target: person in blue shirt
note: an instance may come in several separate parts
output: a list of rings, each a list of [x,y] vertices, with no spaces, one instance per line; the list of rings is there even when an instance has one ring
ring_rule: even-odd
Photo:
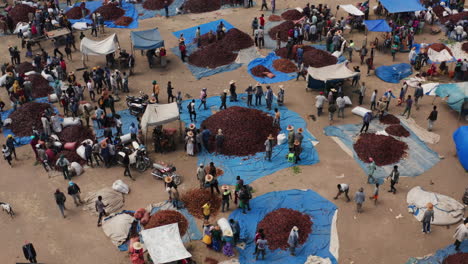
[[[203,129],[202,133],[202,137],[203,145],[208,152],[209,146],[209,140],[211,136],[211,134],[210,130],[205,127],[207,126],[204,126]]]
[[[364,132],[363,131],[363,129],[365,133],[367,133],[369,126],[370,123],[373,117],[372,114],[372,112],[368,112],[364,115],[363,120],[363,124],[361,128],[360,133]]]
[[[301,45],[297,50],[297,60],[296,58],[297,62],[299,68],[300,67],[303,61],[303,55],[304,51]]]

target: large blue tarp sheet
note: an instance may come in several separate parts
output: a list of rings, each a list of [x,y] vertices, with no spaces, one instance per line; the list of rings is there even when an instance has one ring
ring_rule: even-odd
[[[117,25],[112,21],[105,21],[104,23],[107,27],[116,28],[128,28],[132,29],[138,27],[138,14],[133,4],[129,3],[123,0],[121,8],[125,10],[124,16],[130,17],[134,20],[127,26],[121,26]],[[85,7],[90,11],[88,16],[84,18],[80,19],[68,19],[72,24],[78,22],[85,22],[89,24],[92,24],[91,16],[97,9],[103,5],[103,1],[85,1]],[[73,5],[79,7],[82,2],[78,2]]]
[[[248,71],[249,73],[257,82],[265,84],[275,83],[288,81],[294,79],[297,74],[296,72],[292,73],[284,73],[276,70],[273,66],[273,61],[279,59],[281,59],[281,57],[277,56],[274,52],[270,52],[266,57],[262,58],[257,58],[251,61],[248,65]],[[271,78],[265,77],[263,78],[255,76],[251,73],[251,69],[260,65],[262,65],[269,69],[275,76],[276,77]]]
[[[427,10],[426,9],[421,3],[419,0],[380,0],[380,3],[391,13],[414,12],[417,11]]]
[[[453,134],[453,139],[455,143],[458,157],[460,162],[464,168],[468,171],[468,126],[462,126],[457,129]]]
[[[458,253],[455,249],[455,245],[450,245],[445,248],[439,250],[433,255],[420,258],[410,258],[406,264],[443,264],[444,259],[451,255]],[[468,240],[464,240],[461,245],[459,253],[460,252],[464,253],[468,253]]]
[[[399,83],[399,81],[407,77],[412,74],[412,69],[410,64],[404,63],[400,63],[402,64],[397,64],[386,66],[381,66],[377,68],[376,67],[375,73],[377,77],[386,82],[393,83]]]
[[[130,133],[130,125],[133,123],[138,124],[138,122],[135,116],[131,115],[129,110],[127,109],[125,110],[118,111],[115,113],[121,116],[122,128],[122,134],[124,135]],[[101,139],[103,138],[104,130],[103,128],[99,128],[97,123],[94,119],[93,124],[93,128],[97,139]],[[115,135],[117,131],[115,127],[112,127],[113,136],[114,135]],[[111,116],[111,112],[106,115]]]
[[[381,19],[377,20],[365,20],[364,22],[368,30],[368,31],[379,32],[391,32],[392,30],[391,28],[386,21],[387,20]]]
[[[157,28],[153,29],[152,29],[140,31],[132,31],[131,33],[131,37],[132,43],[135,49],[144,50],[156,49],[164,46],[164,41],[161,36]]]
[[[324,258],[329,258],[334,264],[338,263],[330,251],[330,240],[334,214],[337,208],[334,204],[322,197],[312,190],[289,190],[283,191],[271,192],[255,198],[250,201],[251,210],[245,215],[242,214],[242,210],[238,209],[231,214],[230,218],[234,219],[239,222],[241,232],[240,237],[246,244],[244,249],[238,248],[240,263],[244,264],[257,263],[274,263],[283,264],[304,263],[309,255],[315,255]],[[257,224],[269,213],[280,208],[289,208],[308,215],[312,218],[312,231],[305,243],[296,248],[296,256],[290,256],[289,251],[279,249],[272,251],[267,249],[265,260],[261,260],[255,261],[255,257],[253,253],[255,249],[255,245],[253,240],[257,229]]]
[[[438,154],[432,150],[411,131],[411,129],[402,124],[410,132],[410,136],[397,138],[408,145],[407,156],[399,161],[398,163],[384,166],[378,166],[373,176],[381,183],[383,183],[384,178],[390,174],[394,165],[399,165],[400,176],[405,176],[412,177],[417,176],[428,170],[440,161]],[[325,127],[324,131],[327,136],[334,136],[339,138],[353,153],[354,158],[365,172],[366,173],[362,175],[367,177],[368,168],[368,164],[363,162],[357,155],[354,150],[353,145],[357,139],[362,125],[347,124],[347,125]],[[373,120],[370,125],[368,133],[372,133],[380,131],[384,131],[387,126],[381,123],[377,120]]]
[[[465,101],[468,101],[468,82],[463,82],[461,83],[439,84],[435,91],[436,95],[440,97],[448,97],[447,102],[450,107],[454,110],[460,112]]]
[[[217,179],[222,184],[235,185],[236,181],[236,176],[240,175],[246,184],[248,184],[260,178],[268,175],[282,169],[294,166],[294,164],[287,161],[286,156],[289,152],[287,143],[274,147],[271,162],[264,160],[265,153],[261,152],[252,156],[240,157],[216,155],[203,151],[198,154],[198,162],[206,164],[213,162],[217,166],[224,170],[224,174]],[[274,102],[273,109],[277,107],[281,114],[280,127],[281,125],[281,132],[287,135],[286,126],[293,125],[296,129],[300,128],[304,129],[303,135],[304,137],[302,145],[303,149],[298,165],[311,165],[319,162],[319,158],[318,153],[312,143],[317,141],[314,136],[307,131],[307,123],[296,113],[289,110],[284,106],[279,106]],[[208,97],[207,104],[208,110],[198,110],[196,126],[199,128],[202,122],[213,114],[213,111],[219,111],[220,101],[219,96]],[[187,100],[182,102],[182,112],[180,116],[181,120],[186,123],[187,127],[191,123],[189,115],[187,111],[187,104],[192,100]],[[227,102],[227,107],[236,106],[247,107],[245,102],[246,94],[238,94],[238,98],[242,98],[237,102]],[[263,105],[253,108],[264,111],[273,116],[275,112],[266,110],[265,102],[263,99]],[[196,99],[196,108],[200,104],[200,100]]]

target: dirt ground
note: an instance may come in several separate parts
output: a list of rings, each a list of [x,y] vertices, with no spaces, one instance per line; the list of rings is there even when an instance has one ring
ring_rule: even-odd
[[[292,169],[285,169],[255,181],[252,185],[256,196],[272,191],[310,188],[338,205],[338,229],[340,244],[339,263],[405,263],[409,257],[430,254],[450,244],[455,227],[434,226],[431,235],[424,235],[421,231],[421,225],[414,217],[407,213],[406,194],[409,189],[418,185],[430,191],[436,191],[459,200],[468,184],[467,174],[457,160],[452,134],[459,126],[467,123],[457,123],[457,113],[451,110],[439,97],[435,102],[439,109],[439,118],[433,131],[441,136],[440,143],[428,146],[445,158],[430,170],[417,177],[400,179],[397,195],[388,194],[389,183],[382,185],[379,206],[367,201],[364,205],[364,213],[356,215],[354,203],[346,203],[344,199],[333,201],[337,183],[350,183],[352,195],[360,186],[364,187],[367,197],[374,187],[366,184],[366,177],[357,163],[340,149],[338,145],[323,133],[323,128],[328,125],[327,117],[321,117],[315,122],[307,119],[307,129],[321,142],[316,146],[321,162],[311,166],[301,166],[301,174],[293,174]],[[96,224],[97,217],[74,206],[70,196],[67,202],[67,219],[62,219],[52,194],[57,187],[65,191],[68,183],[59,175],[49,178],[41,166],[35,166],[31,147],[27,145],[17,149],[19,156],[12,169],[2,160],[0,164],[0,200],[12,204],[17,216],[13,220],[4,213],[0,213],[0,243],[2,263],[24,262],[21,245],[26,240],[31,241],[37,250],[39,262],[51,264],[70,263],[130,263],[127,253],[119,252]],[[150,94],[152,79],[162,84],[160,98],[165,98],[166,82],[171,80],[177,91],[197,97],[201,88],[207,87],[209,96],[216,95],[228,87],[228,80],[237,80],[238,90],[242,91],[255,81],[249,75],[245,66],[236,70],[196,80],[179,58],[169,52],[167,58],[171,61],[166,69],[148,69],[145,57],[136,54],[136,74],[129,78],[130,93],[137,94],[140,90]],[[149,171],[142,174],[132,171],[136,178],[135,183],[123,177],[123,168],[116,167],[109,169],[89,169],[81,176],[74,179],[84,194],[111,185],[116,179],[122,179],[131,187],[131,193],[125,196],[125,209],[133,210],[168,199],[162,182],[154,180]],[[203,14],[178,16],[167,19],[159,17],[140,21],[139,30],[158,27],[168,48],[176,46],[177,41],[172,32],[222,18],[245,32],[251,32],[250,25],[252,18],[260,15],[259,6],[250,9],[238,8]],[[316,114],[315,101],[316,92],[305,92],[305,81],[284,82],[286,91],[285,105],[305,118],[311,114]],[[196,158],[186,156],[180,144],[177,151],[169,154],[150,154],[154,161],[162,160],[175,163],[184,181],[179,190],[183,192],[198,185],[195,178]],[[361,79],[367,83],[367,94],[363,104],[368,107],[371,91],[378,88],[380,96],[389,87],[397,95],[400,85],[385,83],[373,75],[367,77],[364,73]],[[206,250],[201,241],[191,242],[189,249],[199,263],[203,263],[206,255],[219,260],[225,259],[221,254]],[[412,116],[420,126],[426,127],[426,119],[432,108],[432,97],[425,96],[422,100],[420,111],[413,110]],[[9,61],[7,49],[9,45],[21,45],[15,36],[2,37],[0,61]],[[106,29],[106,35],[117,33],[122,47],[130,50],[129,29]],[[429,42],[444,38],[442,34],[431,36],[427,27],[424,33],[416,36],[416,42]],[[375,66],[391,65],[391,55],[375,52]],[[361,118],[352,114],[347,107],[344,120],[338,120],[336,124],[361,123]],[[306,1],[281,1],[276,4],[279,9],[292,8],[305,5]],[[354,40],[359,46],[365,36],[357,32],[350,35],[346,31],[345,38]],[[74,61],[67,63],[74,69],[81,67],[79,52],[73,52]],[[90,56],[89,65],[105,65],[105,58]],[[407,53],[398,53],[395,63],[408,62]],[[325,2],[330,6],[356,2],[332,0]],[[356,103],[357,95],[348,88],[344,92]],[[393,105],[389,108],[391,113],[398,114],[403,110]],[[0,96],[7,101],[5,90],[1,88]],[[48,52],[52,51],[51,42],[44,46]],[[278,90],[279,83],[272,85],[274,91]],[[369,42],[376,35],[369,33]],[[340,10],[337,17],[346,16]],[[359,60],[354,53],[354,62]],[[120,103],[119,110],[125,106]],[[2,136],[0,143],[6,141]],[[403,217],[395,218],[400,213]],[[262,50],[265,55],[269,52]]]

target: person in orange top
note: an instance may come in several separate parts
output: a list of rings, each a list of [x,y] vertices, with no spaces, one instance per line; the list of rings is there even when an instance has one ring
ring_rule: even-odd
[[[159,85],[156,80],[153,80],[152,84],[153,86],[152,91],[153,89],[153,95],[156,101],[156,103],[159,103],[158,94],[159,96],[160,89]]]

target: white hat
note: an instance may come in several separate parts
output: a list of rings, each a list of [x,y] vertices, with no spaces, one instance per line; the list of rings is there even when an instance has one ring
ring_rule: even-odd
[[[234,84],[235,82],[236,81],[232,80],[228,83],[230,84]]]
[[[133,248],[137,250],[139,250],[143,248],[143,245],[139,242],[134,242],[133,244]]]

